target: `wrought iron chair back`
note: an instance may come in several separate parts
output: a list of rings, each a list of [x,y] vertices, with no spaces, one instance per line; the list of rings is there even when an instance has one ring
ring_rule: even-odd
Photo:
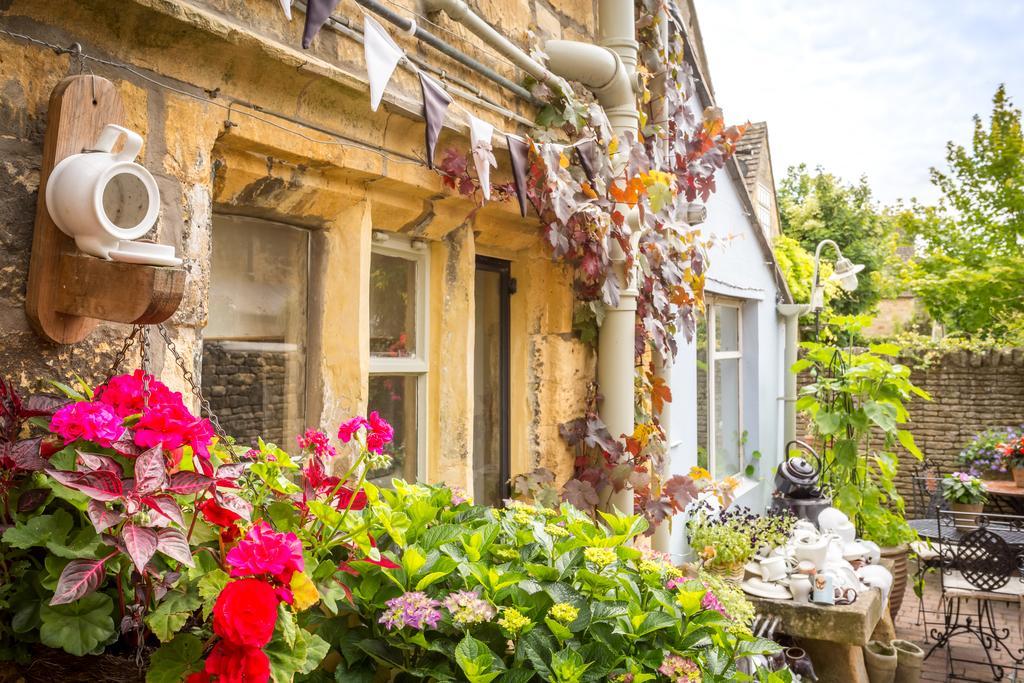
[[[915,468],[912,480],[912,506],[915,516],[927,518],[936,518],[939,510],[945,508],[946,504],[942,496],[941,478],[942,474],[938,464],[926,459]]]
[[[951,572],[955,572],[964,580],[979,591],[994,592],[1004,587],[1014,578],[1023,581],[1020,564],[1024,540],[1024,518],[1012,515],[986,514],[940,510],[938,514],[939,550],[941,557],[940,565],[944,587]]]

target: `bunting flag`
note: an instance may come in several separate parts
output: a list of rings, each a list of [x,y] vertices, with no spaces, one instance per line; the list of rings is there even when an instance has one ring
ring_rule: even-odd
[[[581,167],[589,182],[593,184],[596,178],[595,168],[593,163],[597,149],[596,141],[592,138],[590,138],[579,142],[574,145],[577,156]]]
[[[485,200],[490,199],[490,168],[498,166],[493,153],[492,140],[494,127],[490,124],[477,118],[471,114],[467,114],[469,120],[471,149],[483,196]]]
[[[292,17],[291,8],[292,0],[280,0],[281,7],[288,21],[292,21]]]
[[[506,134],[505,136],[507,141],[512,173],[521,216],[525,219],[527,212],[527,197],[526,184],[529,146],[527,142],[519,137]]]
[[[307,0],[307,6],[305,24],[302,42],[303,49],[308,49],[319,31],[330,17],[336,7],[340,4],[340,0]],[[288,2],[289,8],[286,12],[286,14],[290,13],[290,2]],[[283,5],[288,0],[282,0]]]
[[[370,89],[371,111],[377,111],[387,85],[396,67],[404,56],[404,52],[394,41],[388,32],[374,19],[364,12],[364,53],[368,74]]]
[[[437,141],[445,120],[447,109],[453,101],[450,95],[433,79],[420,70],[419,74],[424,106],[425,132],[427,162],[429,169],[434,169],[434,155]]]

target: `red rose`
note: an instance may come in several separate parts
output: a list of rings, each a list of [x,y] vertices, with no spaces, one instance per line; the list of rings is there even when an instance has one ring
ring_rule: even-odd
[[[241,519],[240,515],[228,509],[221,506],[212,498],[208,498],[199,505],[199,509],[204,519],[212,524],[223,527],[231,526],[236,520]]]
[[[226,585],[217,598],[214,608],[213,630],[218,636],[234,644],[258,648],[267,644],[272,636],[277,617],[278,599],[273,587],[267,582],[257,579],[248,578],[234,581]]]
[[[223,639],[216,644],[206,660],[206,673],[217,675],[217,683],[267,683],[270,678],[270,669],[268,656],[258,647],[249,647],[237,645]]]

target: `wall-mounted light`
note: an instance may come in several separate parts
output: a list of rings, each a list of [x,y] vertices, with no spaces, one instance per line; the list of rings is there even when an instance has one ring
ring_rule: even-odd
[[[388,232],[380,230],[372,230],[372,238],[373,242],[380,244],[387,243],[390,239],[390,235]]]
[[[851,292],[856,290],[859,285],[857,275],[866,267],[862,264],[855,264],[843,256],[839,247],[832,239],[825,239],[818,244],[815,252],[815,256],[810,305],[812,311],[818,314],[824,309],[824,284],[820,280],[819,276],[821,253],[824,246],[830,245],[835,249],[838,257],[833,272],[829,277],[828,281],[836,282],[844,291]]]

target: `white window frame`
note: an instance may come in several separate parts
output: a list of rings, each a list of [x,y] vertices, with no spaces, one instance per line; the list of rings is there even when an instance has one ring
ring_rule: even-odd
[[[708,366],[706,374],[707,388],[707,431],[708,467],[713,476],[718,477],[717,462],[716,391],[717,361],[734,359],[738,360],[737,422],[739,430],[737,437],[738,461],[738,472],[728,474],[742,474],[746,466],[745,450],[742,436],[744,432],[744,389],[743,352],[743,306],[741,301],[715,298],[709,301],[706,307],[707,343],[707,360]],[[720,308],[735,309],[737,314],[737,351],[717,351],[717,313]]]
[[[417,435],[416,452],[417,456],[416,471],[416,480],[424,480],[427,472],[427,404],[429,373],[429,301],[430,268],[429,245],[421,240],[414,241],[402,236],[385,233],[388,240],[373,243],[371,249],[371,263],[373,253],[405,259],[414,263],[416,268],[414,300],[415,312],[415,354],[411,357],[398,357],[376,356],[371,351],[369,361],[369,376],[382,375],[416,376],[416,417]],[[367,330],[369,330],[369,309],[367,315]]]
[[[758,219],[763,228],[767,230],[771,228],[772,194],[768,186],[758,182],[757,188]]]

